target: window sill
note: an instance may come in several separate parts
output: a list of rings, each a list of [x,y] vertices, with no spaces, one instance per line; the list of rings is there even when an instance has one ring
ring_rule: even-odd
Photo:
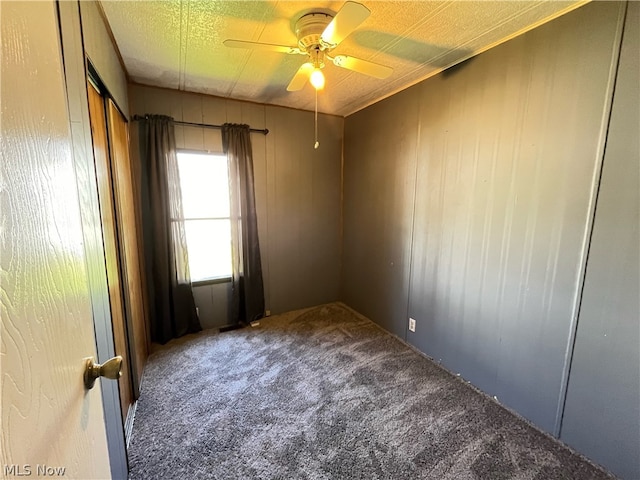
[[[209,285],[227,283],[231,283],[233,277],[229,276],[224,276],[226,277],[218,277],[206,279],[195,281],[192,282],[192,286],[195,287]]]

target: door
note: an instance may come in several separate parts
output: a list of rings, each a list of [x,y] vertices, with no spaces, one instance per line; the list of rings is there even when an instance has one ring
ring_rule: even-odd
[[[119,252],[112,177],[110,163],[105,106],[104,99],[93,84],[89,82],[87,87],[88,93],[90,119],[101,217],[109,299],[113,328],[115,354],[123,357],[122,376],[119,382],[119,391],[123,424],[125,424],[129,410],[134,400],[124,299],[121,277],[121,260]]]
[[[127,122],[110,97],[107,101],[107,111],[111,165],[120,240],[123,271],[123,281],[126,286],[125,293],[126,307],[128,322],[128,334],[131,341],[131,364],[134,393],[137,399],[140,380],[147,355],[147,334],[148,330],[143,295],[143,283],[141,259],[139,253],[143,251],[138,241],[141,237],[136,217],[137,207],[134,190],[133,172],[129,155],[129,140]]]
[[[111,476],[99,380],[91,391],[85,390],[82,381],[85,357],[97,356],[83,240],[83,227],[94,228],[100,225],[83,225],[81,221],[61,56],[57,14],[55,2],[0,2],[2,115],[0,142],[2,153],[1,172],[0,299],[2,323],[0,328],[1,388],[2,475],[63,475],[67,478],[107,478]]]

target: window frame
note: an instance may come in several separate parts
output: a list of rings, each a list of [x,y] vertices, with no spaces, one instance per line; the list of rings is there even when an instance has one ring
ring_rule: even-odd
[[[227,283],[232,283],[232,274],[227,275],[205,278],[193,281],[191,281],[191,285],[195,287]],[[181,153],[190,154],[208,155],[212,156],[225,157],[227,162],[227,172],[229,172],[229,165],[228,156],[222,152],[192,149],[180,148],[176,149],[176,157]],[[231,210],[228,217],[199,217],[189,218],[185,216],[183,210],[183,217],[181,222],[203,220],[229,220],[231,223]],[[179,219],[172,218],[171,221],[179,221]],[[178,171],[179,169],[179,158],[178,160]],[[231,245],[229,247],[231,250]]]

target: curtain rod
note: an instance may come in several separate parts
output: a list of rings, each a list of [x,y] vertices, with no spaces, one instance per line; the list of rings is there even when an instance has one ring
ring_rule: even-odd
[[[206,124],[202,123],[186,122],[182,121],[172,120],[172,124],[176,125],[191,126],[207,128],[218,129],[222,129],[223,125]],[[265,135],[265,136],[269,133],[269,129],[258,129],[250,128],[250,132],[261,133]],[[134,115],[132,118],[133,121],[137,121],[144,120],[147,116]]]

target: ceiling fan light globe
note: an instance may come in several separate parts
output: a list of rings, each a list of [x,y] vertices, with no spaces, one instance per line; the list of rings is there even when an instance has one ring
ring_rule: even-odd
[[[314,69],[310,76],[310,82],[312,85],[316,90],[320,90],[324,88],[325,82],[325,78],[321,70],[319,69]]]

